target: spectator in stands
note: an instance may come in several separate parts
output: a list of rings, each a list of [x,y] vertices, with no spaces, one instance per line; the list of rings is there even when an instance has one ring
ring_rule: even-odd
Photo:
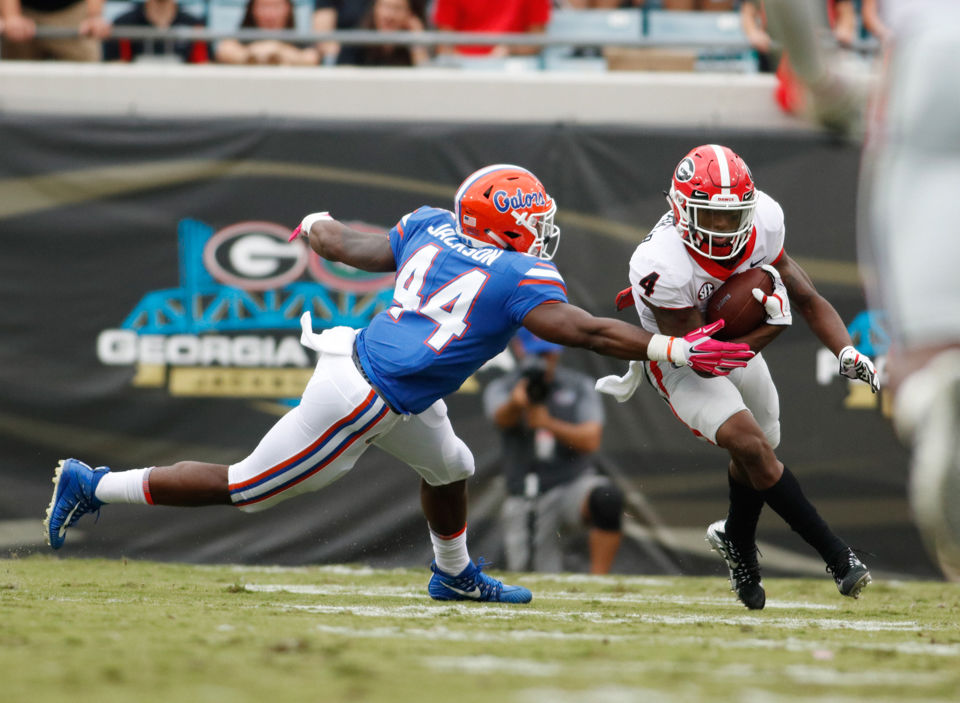
[[[202,19],[186,12],[179,6],[177,0],[146,0],[141,4],[136,4],[128,11],[118,16],[113,22],[114,27],[134,26],[167,29],[173,26],[182,26],[203,27],[204,23]],[[161,56],[165,54],[167,41],[163,40],[111,39],[103,43],[103,57],[105,61],[119,61],[130,62],[144,56]],[[193,41],[177,40],[172,45],[173,56],[185,63],[206,63],[209,59],[209,52],[207,43],[203,41]]]
[[[318,65],[320,58],[318,50],[313,47],[301,48],[289,43],[276,40],[258,40],[246,43],[233,39],[223,39],[217,45],[215,57],[218,62],[232,64],[264,64],[303,66]],[[292,0],[248,0],[245,16],[241,24],[241,29],[253,28],[265,30],[289,30],[295,28]]]
[[[742,0],[741,11],[741,21],[743,29],[752,47],[758,52],[761,70],[777,71],[778,85],[775,96],[777,101],[786,112],[801,113],[806,109],[806,102],[802,93],[802,87],[797,80],[788,62],[772,52],[770,38],[766,28],[767,23],[763,5],[764,0]],[[841,47],[848,48],[852,46],[856,38],[856,10],[853,0],[822,0],[826,15],[834,38]]]
[[[556,3],[557,7],[567,9],[616,9],[632,7],[638,7],[644,5],[645,0],[561,0]]]
[[[373,0],[315,0],[312,27],[314,32],[319,33],[353,29],[358,28],[371,5]],[[339,42],[321,42],[317,47],[325,64],[335,63],[340,49]]]
[[[502,33],[544,33],[550,18],[551,0],[499,0],[495,3],[489,3],[482,0],[436,0],[434,8],[434,24],[439,31]],[[539,53],[540,46],[501,45],[493,46],[488,45],[472,46],[459,45],[454,47],[438,47],[438,53],[455,53],[465,55],[503,57],[510,55],[530,55]]]
[[[771,38],[766,30],[766,22],[761,3],[757,0],[742,0],[740,10],[741,27],[752,49],[757,53],[760,72],[773,72],[780,57],[773,54]]]
[[[666,10],[683,11],[730,11],[734,9],[735,5],[735,0],[661,0],[661,7]]]
[[[422,0],[376,0],[358,27],[362,29],[388,32],[407,31],[423,31],[425,23],[425,9]],[[341,65],[376,66],[410,66],[426,64],[429,60],[429,54],[426,48],[400,45],[348,45],[341,48],[336,62]]]
[[[856,10],[853,0],[822,0],[833,36],[842,47],[851,47],[856,39],[857,25]],[[762,46],[768,53],[770,45],[770,38],[766,31],[766,20],[763,8],[763,0],[741,0],[741,13],[744,31],[751,40],[751,45],[760,52]],[[753,44],[755,38],[758,44]]]
[[[3,59],[37,60],[54,59],[73,61],[99,61],[101,57],[100,40],[109,36],[110,26],[101,15],[103,0],[0,0],[0,14],[3,40],[0,55]],[[80,33],[80,38],[41,39],[36,36],[38,27],[74,28]]]
[[[833,35],[840,46],[844,48],[851,48],[856,40],[857,26],[857,11],[853,0],[828,0],[827,5],[828,16]]]
[[[592,377],[558,365],[563,347],[543,340],[522,328],[511,345],[520,362],[518,369],[493,381],[484,392],[484,411],[499,429],[502,441],[501,461],[508,495],[502,508],[505,555],[508,570],[563,571],[564,538],[587,528],[591,573],[609,573],[620,544],[623,503],[623,493],[607,478],[596,473],[592,465],[593,454],[601,444],[604,419],[603,406]]]
[[[864,28],[880,41],[885,42],[889,39],[891,32],[884,19],[881,7],[882,3],[878,0],[862,0],[861,12]]]

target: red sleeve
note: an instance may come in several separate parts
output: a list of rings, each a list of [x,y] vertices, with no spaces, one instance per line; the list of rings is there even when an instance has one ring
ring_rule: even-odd
[[[548,25],[551,14],[551,4],[550,0],[530,0],[528,3],[528,8],[527,25]]]
[[[125,62],[131,62],[133,58],[132,46],[129,39],[121,39],[118,41],[119,49],[119,58]]]
[[[446,27],[459,28],[457,7],[455,0],[437,0],[435,7],[433,20],[435,27]]]

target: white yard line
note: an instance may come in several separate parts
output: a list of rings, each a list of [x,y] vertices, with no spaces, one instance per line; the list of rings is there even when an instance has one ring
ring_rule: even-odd
[[[662,691],[648,688],[605,685],[598,687],[575,691],[553,688],[528,688],[516,693],[515,700],[519,703],[542,703],[546,701],[553,703],[636,703],[640,701],[648,701],[652,703],[672,703],[701,701],[702,699],[689,695],[676,695]]]
[[[570,633],[562,631],[512,629],[508,631],[492,631],[456,630],[441,626],[426,628],[392,627],[385,626],[370,628],[357,628],[316,624],[315,629],[321,632],[353,638],[365,638],[424,639],[432,641],[444,641],[481,643],[486,642],[501,643],[506,640],[521,641],[546,640],[563,641],[625,641],[627,637],[608,634]]]
[[[864,632],[898,631],[907,632],[936,629],[928,626],[924,628],[914,621],[883,621],[809,617],[799,618],[769,617],[744,614],[735,616],[677,615],[638,613],[611,616],[600,612],[579,610],[571,611],[549,611],[530,608],[469,603],[406,605],[374,605],[292,604],[277,603],[282,608],[321,614],[348,614],[365,617],[411,618],[435,618],[440,606],[447,612],[453,610],[456,614],[481,619],[513,619],[517,617],[536,617],[563,622],[578,621],[604,625],[639,623],[674,625],[687,625],[696,624],[764,627],[791,630],[817,628],[825,630],[846,630]]]
[[[437,641],[480,642],[553,640],[551,641],[627,641],[641,639],[647,644],[656,644],[664,647],[693,645],[705,647],[732,648],[743,650],[778,650],[801,652],[829,651],[833,648],[853,649],[865,651],[888,652],[912,656],[960,659],[960,644],[941,644],[919,641],[892,642],[852,641],[835,642],[800,640],[794,638],[776,639],[674,636],[660,633],[615,634],[611,633],[571,633],[561,630],[514,628],[508,631],[462,630],[442,626],[428,627],[391,626],[363,627],[338,626],[319,623],[314,626],[317,631],[354,638],[423,639]]]
[[[551,677],[562,673],[563,669],[559,664],[542,662],[526,659],[509,658],[485,655],[452,657],[434,657],[423,659],[424,667],[439,670],[469,673],[512,674],[537,677]]]
[[[733,595],[718,597],[692,597],[676,595],[671,596],[632,594],[597,594],[561,591],[551,592],[536,591],[534,598],[538,600],[565,600],[585,602],[656,604],[666,603],[690,605],[720,606],[737,604]],[[339,584],[245,584],[244,589],[254,592],[284,592],[307,595],[351,595],[367,597],[425,598],[424,590],[385,586],[375,587],[367,587]],[[841,606],[804,602],[767,600],[766,609],[801,610],[838,610]]]
[[[911,672],[899,670],[879,670],[843,671],[831,668],[800,665],[790,665],[785,667],[783,672],[790,680],[808,685],[847,686],[896,685],[925,686],[936,685],[952,677],[953,673],[948,671],[930,672]]]
[[[600,662],[593,660],[584,663],[582,671],[570,670],[576,664],[566,663],[562,666],[533,660],[482,655],[481,656],[429,657],[422,660],[425,668],[476,673],[507,673],[535,677],[553,676],[563,671],[598,678],[628,674],[642,674],[661,673],[705,674],[715,679],[727,679],[739,681],[750,679],[761,685],[764,678],[779,677],[781,672],[773,673],[747,662],[720,666],[688,662],[680,664],[672,660],[653,660],[629,662]],[[897,670],[873,670],[843,671],[826,666],[788,665],[781,674],[798,683],[833,686],[905,685],[916,686],[933,686],[953,677],[952,671],[920,672]]]

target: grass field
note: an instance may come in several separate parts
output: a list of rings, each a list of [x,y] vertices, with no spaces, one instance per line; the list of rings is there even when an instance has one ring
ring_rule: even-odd
[[[830,701],[960,701],[960,586],[925,582],[875,582],[858,601],[841,598],[827,576],[818,580],[767,579],[768,608],[750,613],[736,602],[723,578],[524,576],[519,580],[535,592],[529,606],[435,603],[425,595],[426,569],[382,571],[350,566],[303,568],[199,566],[128,561],[78,560],[35,557],[0,561],[0,699],[6,703],[58,701],[143,702],[422,701],[557,703]]]

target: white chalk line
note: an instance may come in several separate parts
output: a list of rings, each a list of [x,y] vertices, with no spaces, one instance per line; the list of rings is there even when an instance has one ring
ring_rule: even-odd
[[[837,618],[791,618],[748,615],[725,616],[679,615],[648,613],[636,613],[614,616],[600,612],[584,610],[568,611],[551,611],[521,606],[468,603],[455,603],[412,605],[382,605],[289,604],[279,603],[280,607],[320,614],[347,614],[365,617],[412,618],[436,618],[438,606],[446,611],[482,619],[513,619],[519,616],[544,618],[548,620],[586,622],[604,625],[639,623],[672,625],[713,624],[778,628],[783,629],[805,629],[814,627],[826,630],[847,630],[863,632],[899,631],[914,632],[923,629],[918,623],[911,621],[854,620]],[[250,583],[244,587],[249,591],[306,593],[312,587],[306,586],[255,585]],[[393,590],[380,588],[370,592],[367,597],[383,598],[389,594],[399,592],[404,599],[411,597],[408,589]],[[363,597],[365,593],[352,589],[342,590],[338,587],[336,593]],[[331,593],[329,587],[324,587],[327,595]]]
[[[536,600],[568,600],[582,602],[656,604],[668,603],[672,604],[714,606],[737,605],[734,595],[719,597],[693,597],[677,595],[611,594],[597,594],[561,591],[553,592],[538,592],[534,594]],[[245,584],[244,589],[254,592],[287,592],[292,594],[313,595],[354,595],[364,597],[390,597],[424,599],[426,590],[387,586],[371,587],[360,587],[342,584]],[[769,610],[839,610],[841,606],[806,602],[768,600],[765,607]]]
[[[718,666],[688,662],[679,665],[676,661],[654,660],[627,662],[600,662],[592,660],[584,665],[583,673],[593,678],[614,677],[626,674],[677,673],[705,675],[711,678],[728,679],[739,681],[749,678],[753,680],[783,676],[802,684],[857,687],[883,685],[934,686],[954,677],[951,671],[921,672],[894,670],[871,670],[843,671],[827,666],[789,665],[775,672],[746,663],[740,663]],[[533,677],[549,677],[564,672],[570,673],[570,663],[547,663],[523,658],[480,655],[479,656],[431,657],[422,659],[424,667],[440,670],[476,673],[509,673]]]
[[[225,568],[237,573],[297,574],[301,575],[324,574],[352,576],[378,576],[388,574],[407,575],[416,570],[408,567],[386,568],[372,567],[360,564],[339,564],[300,566],[254,565],[233,564],[229,565],[194,565],[197,569],[216,570]],[[524,573],[521,578],[525,584],[588,584],[609,588],[614,586],[647,587],[660,588],[683,582],[692,577],[682,576],[647,576],[614,574],[602,575],[571,573],[548,574],[544,573]],[[915,586],[915,582],[896,579],[884,579],[883,583],[885,587],[901,590],[909,590]],[[429,576],[428,570],[422,570]]]
[[[837,619],[829,618],[765,618],[747,615],[735,616],[668,615],[643,613],[613,616],[591,611],[547,611],[523,607],[470,604],[445,604],[441,606],[419,606],[414,605],[384,606],[306,604],[281,604],[282,608],[320,614],[346,614],[365,617],[406,618],[435,618],[440,607],[447,613],[452,611],[458,615],[490,620],[515,619],[519,617],[534,617],[563,622],[588,622],[601,625],[635,624],[691,625],[698,624],[764,627],[794,630],[816,628],[826,630],[868,632],[914,632],[936,628],[923,628],[916,622],[893,622]]]
[[[320,623],[313,626],[316,631],[353,638],[383,638],[482,643],[490,642],[551,640],[564,641],[620,642],[641,639],[646,643],[666,646],[703,646],[755,650],[780,650],[792,652],[828,651],[832,648],[896,653],[911,656],[953,658],[960,658],[960,645],[923,642],[863,642],[847,641],[836,643],[789,638],[776,640],[754,638],[740,639],[724,637],[684,636],[644,633],[625,635],[606,633],[574,633],[558,630],[512,628],[506,631],[468,630],[454,629],[441,625],[420,628],[405,626],[380,626],[368,628],[331,625]]]
[[[542,687],[525,689],[517,693],[513,698],[519,703],[542,703],[546,701],[553,703],[636,703],[640,701],[648,701],[652,703],[701,703],[704,699],[696,695],[677,695],[659,690],[642,687],[613,686],[608,684],[601,686],[574,691],[562,689]]]
[[[464,642],[473,643],[502,643],[506,641],[566,640],[571,641],[623,641],[634,638],[611,634],[569,633],[564,631],[511,629],[504,631],[475,631],[457,630],[441,626],[422,628],[380,626],[371,628],[358,628],[318,624],[313,628],[321,632],[353,638],[392,639],[426,639],[432,641]]]

